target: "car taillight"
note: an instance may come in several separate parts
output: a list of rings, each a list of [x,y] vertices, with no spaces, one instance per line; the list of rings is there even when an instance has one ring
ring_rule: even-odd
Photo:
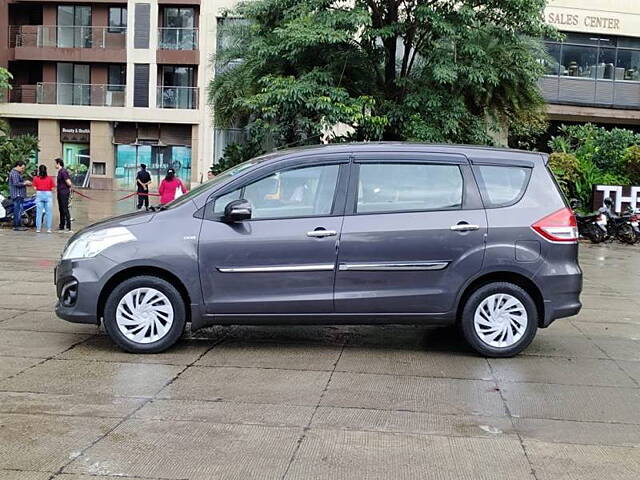
[[[574,243],[578,241],[578,232],[576,218],[569,208],[563,208],[543,218],[532,225],[532,228],[540,235],[551,242]]]

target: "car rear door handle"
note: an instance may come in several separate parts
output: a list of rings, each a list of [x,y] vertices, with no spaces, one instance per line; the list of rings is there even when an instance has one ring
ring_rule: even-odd
[[[459,223],[461,224],[454,225],[450,227],[450,230],[453,231],[460,232],[475,231],[480,229],[481,228],[477,225],[463,223]]]
[[[320,238],[332,236],[336,236],[337,235],[337,231],[333,230],[328,230],[321,228],[315,230],[307,232],[306,236],[316,238]]]

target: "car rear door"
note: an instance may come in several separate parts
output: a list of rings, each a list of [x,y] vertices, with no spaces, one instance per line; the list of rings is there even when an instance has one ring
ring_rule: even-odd
[[[392,152],[355,154],[341,237],[335,288],[335,305],[337,313],[444,313],[453,309],[456,297],[467,279],[482,267],[487,222],[477,187],[467,159],[463,155]]]
[[[349,160],[347,155],[333,155],[280,165],[260,174],[259,178],[253,177],[210,201],[205,208],[210,210],[205,217],[199,239],[199,259],[201,282],[208,314],[300,314],[333,312],[333,288],[337,250],[346,193]],[[226,223],[222,217],[225,205],[230,201],[243,198],[252,203],[253,215],[251,219],[235,223]]]

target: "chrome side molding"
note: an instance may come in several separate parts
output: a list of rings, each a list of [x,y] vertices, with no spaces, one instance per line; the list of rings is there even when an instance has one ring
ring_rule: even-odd
[[[426,271],[443,270],[448,266],[449,262],[446,262],[414,262],[392,263],[345,263],[339,265],[339,270],[342,271]]]
[[[326,271],[333,271],[335,268],[334,264],[311,264],[309,265],[295,265],[273,266],[262,266],[240,267],[217,267],[217,270],[222,273],[265,273],[288,272],[303,272]]]

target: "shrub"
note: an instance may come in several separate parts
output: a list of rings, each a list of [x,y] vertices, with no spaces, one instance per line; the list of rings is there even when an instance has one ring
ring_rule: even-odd
[[[633,145],[625,150],[624,154],[622,159],[625,171],[631,183],[635,185],[640,185],[640,145]]]

